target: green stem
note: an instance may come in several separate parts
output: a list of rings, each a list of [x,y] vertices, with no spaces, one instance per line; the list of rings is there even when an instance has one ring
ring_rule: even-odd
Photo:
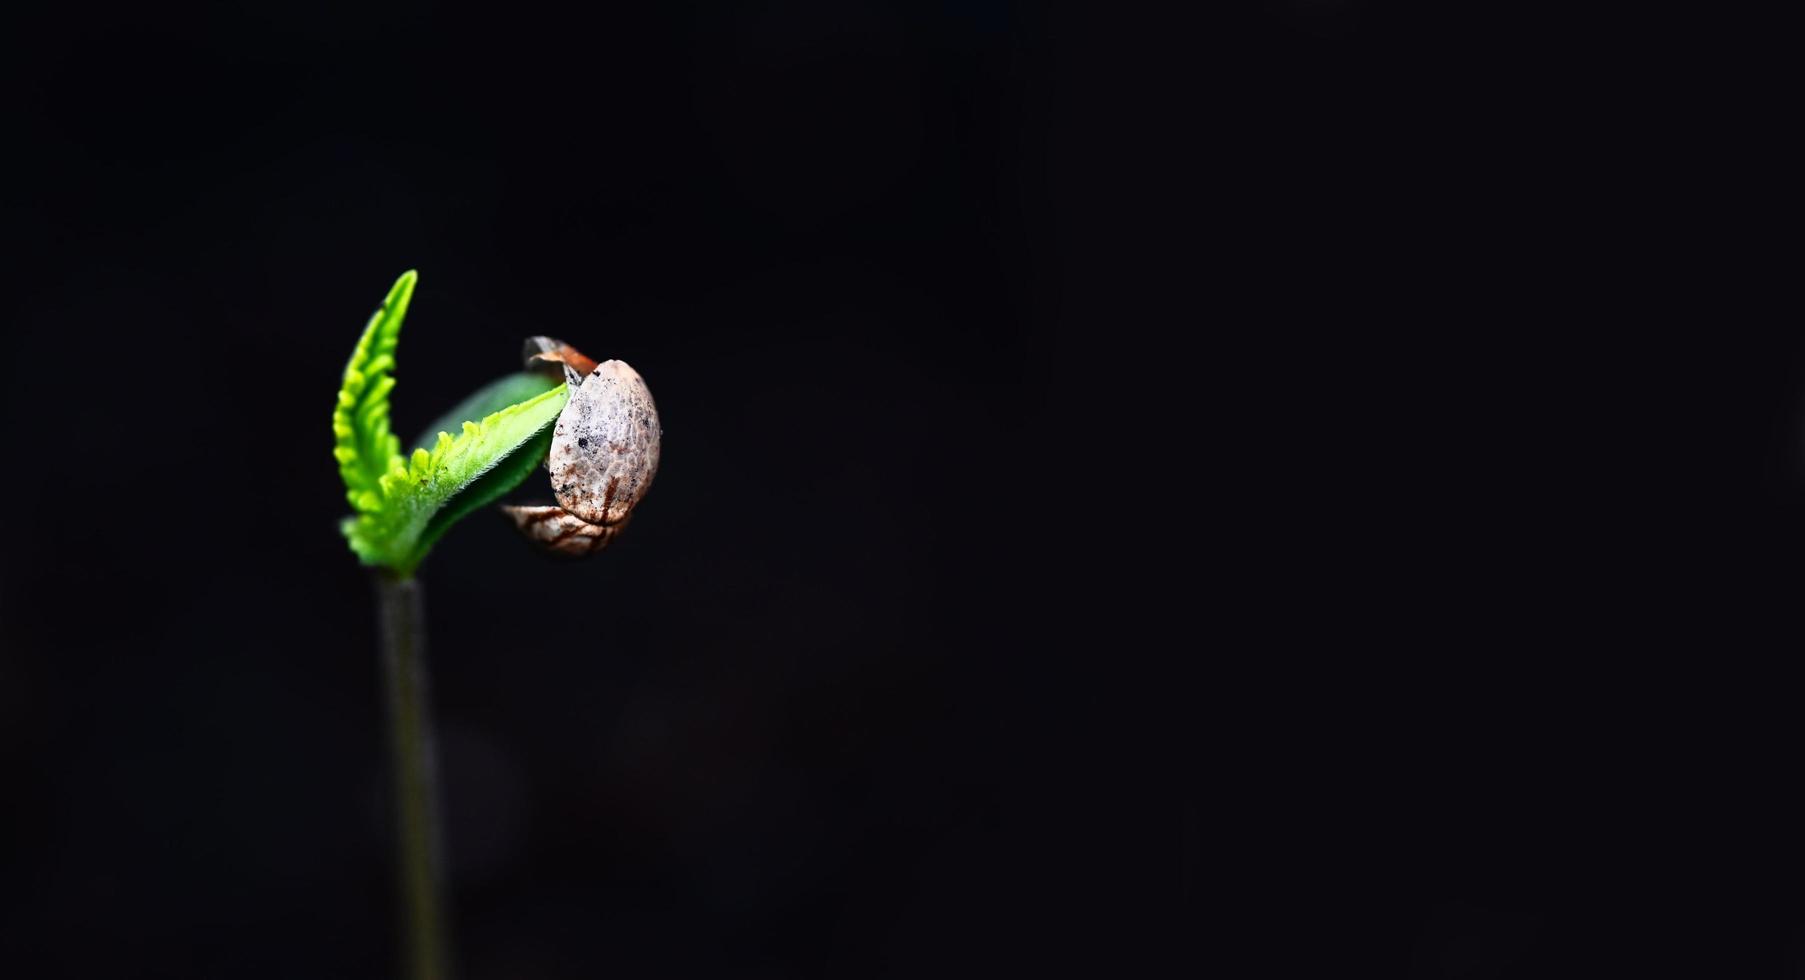
[[[446,935],[443,923],[441,833],[437,807],[436,770],[426,658],[426,634],[421,588],[416,579],[379,572],[375,580],[379,599],[398,849],[398,874],[407,976],[413,980],[446,980],[449,976]]]

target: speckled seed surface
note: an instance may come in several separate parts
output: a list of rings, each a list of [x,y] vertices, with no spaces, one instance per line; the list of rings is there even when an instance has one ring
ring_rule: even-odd
[[[649,487],[658,466],[662,431],[653,400],[641,376],[623,361],[609,359],[584,376],[565,365],[572,396],[556,423],[548,461],[554,492],[560,505],[568,512],[592,524],[615,526],[622,524]]]

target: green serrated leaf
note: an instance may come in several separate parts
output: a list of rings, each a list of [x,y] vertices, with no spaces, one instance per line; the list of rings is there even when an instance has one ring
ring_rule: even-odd
[[[464,517],[499,500],[537,471],[549,452],[554,426],[546,425],[530,440],[498,462],[491,470],[476,479],[454,497],[430,519],[416,546],[419,558],[423,558],[426,553],[449,528]]]
[[[520,372],[504,376],[480,388],[428,426],[412,444],[416,448],[432,449],[441,433],[455,434],[462,431],[462,422],[478,420],[512,405],[523,402],[544,392],[561,386],[562,382],[544,373]]]
[[[419,448],[405,464],[380,479],[382,502],[377,511],[360,514],[351,532],[352,548],[369,563],[384,565],[409,575],[452,522],[513,488],[543,459],[544,449],[528,449],[523,457],[497,475],[497,479],[478,487],[478,481],[525,447],[532,447],[543,433],[548,433],[568,399],[568,390],[563,385],[486,417],[479,423],[465,423],[464,433],[429,450]],[[478,495],[470,501],[458,500],[467,490]],[[434,523],[442,512],[446,517]]]
[[[390,432],[389,405],[398,335],[417,277],[411,272],[403,275],[367,327],[347,366],[334,413],[335,455],[355,514],[340,525],[351,547],[363,562],[410,575],[440,536],[459,519],[502,496],[527,477],[548,450],[552,426],[570,396],[566,387],[540,375],[512,375],[483,388],[460,404],[441,423],[460,432],[435,431],[404,458],[398,439]]]
[[[335,453],[345,485],[355,498],[376,487],[377,481],[390,467],[392,459],[399,454],[399,441],[388,431],[389,396],[393,388],[394,352],[418,276],[412,269],[400,276],[377,312],[373,314],[346,366],[333,417]]]

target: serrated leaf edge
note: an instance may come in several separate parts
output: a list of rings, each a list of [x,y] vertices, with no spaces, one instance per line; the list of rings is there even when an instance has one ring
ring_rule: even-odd
[[[353,503],[358,515],[347,520],[343,528],[352,548],[368,564],[387,565],[405,574],[411,572],[425,556],[414,547],[435,512],[555,421],[568,397],[568,387],[563,385],[489,415],[478,422],[466,421],[457,437],[441,430],[432,450],[418,449],[404,459],[397,450],[388,469],[375,479],[375,486]],[[503,447],[492,445],[504,423],[537,411],[545,418],[522,437]],[[462,466],[474,457],[478,460],[475,466]]]
[[[347,363],[333,413],[334,451],[347,492],[347,500],[356,512],[367,513],[380,504],[379,483],[400,461],[400,441],[390,428],[389,406],[394,384],[395,354],[401,329],[418,279],[417,272],[410,269],[397,279],[379,309],[373,313]]]

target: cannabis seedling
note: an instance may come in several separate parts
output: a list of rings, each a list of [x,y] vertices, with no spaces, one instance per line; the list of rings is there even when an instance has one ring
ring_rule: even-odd
[[[649,391],[638,374],[621,361],[595,362],[558,340],[536,336],[526,341],[526,370],[501,378],[469,396],[438,421],[407,457],[389,426],[389,398],[394,388],[395,351],[418,275],[411,270],[401,276],[370,320],[346,367],[333,416],[334,452],[353,512],[341,525],[352,551],[373,570],[378,596],[397,827],[405,957],[414,980],[440,980],[448,975],[448,942],[444,926],[441,844],[427,678],[423,598],[415,572],[438,539],[460,519],[499,500],[546,463],[558,505],[501,508],[528,539],[555,553],[576,557],[600,551],[614,540],[649,487],[658,466],[661,428]]]

